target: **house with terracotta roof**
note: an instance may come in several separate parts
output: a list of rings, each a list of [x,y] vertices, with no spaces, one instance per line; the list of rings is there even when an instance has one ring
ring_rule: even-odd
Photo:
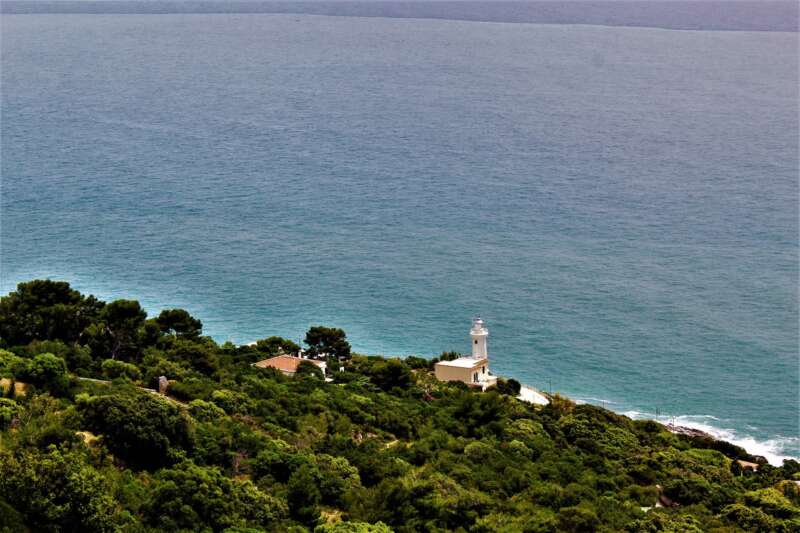
[[[327,370],[325,361],[321,361],[287,355],[280,355],[266,359],[253,363],[253,366],[260,368],[273,368],[280,371],[285,375],[292,376],[296,373],[298,368],[301,363],[305,362],[313,364],[320,368],[325,376]]]

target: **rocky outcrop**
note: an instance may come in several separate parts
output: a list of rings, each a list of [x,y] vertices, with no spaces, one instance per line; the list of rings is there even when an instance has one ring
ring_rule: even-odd
[[[698,437],[705,438],[713,440],[718,440],[712,435],[706,432],[697,429],[684,426],[680,426],[671,424],[667,424],[666,426],[670,432],[675,434],[684,435],[692,437]]]

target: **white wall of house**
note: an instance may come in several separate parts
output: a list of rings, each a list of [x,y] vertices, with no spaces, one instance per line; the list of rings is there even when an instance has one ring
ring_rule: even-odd
[[[443,381],[460,381],[469,384],[478,382],[483,377],[488,376],[488,366],[485,360],[472,367],[463,367],[447,365],[446,362],[435,364],[435,375],[438,380]],[[478,380],[474,380],[477,373]]]

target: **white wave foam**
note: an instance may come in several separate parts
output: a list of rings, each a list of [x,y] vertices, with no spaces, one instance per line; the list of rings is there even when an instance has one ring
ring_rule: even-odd
[[[741,434],[733,429],[719,427],[706,422],[710,420],[720,422],[719,418],[709,415],[684,415],[672,416],[662,415],[658,416],[653,413],[645,413],[633,410],[622,412],[622,414],[634,419],[653,419],[665,424],[673,423],[678,426],[682,426],[700,430],[709,434],[716,438],[744,448],[750,454],[762,456],[772,465],[780,466],[784,459],[800,460],[797,455],[791,455],[786,450],[797,450],[800,446],[800,437],[776,437],[765,440],[760,440],[750,435]]]

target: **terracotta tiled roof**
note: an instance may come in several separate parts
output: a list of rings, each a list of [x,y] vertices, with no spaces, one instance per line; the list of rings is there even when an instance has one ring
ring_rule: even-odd
[[[284,372],[295,373],[300,363],[306,361],[321,367],[324,363],[318,361],[285,355],[280,355],[278,356],[256,362],[254,366],[261,368],[274,368]]]

